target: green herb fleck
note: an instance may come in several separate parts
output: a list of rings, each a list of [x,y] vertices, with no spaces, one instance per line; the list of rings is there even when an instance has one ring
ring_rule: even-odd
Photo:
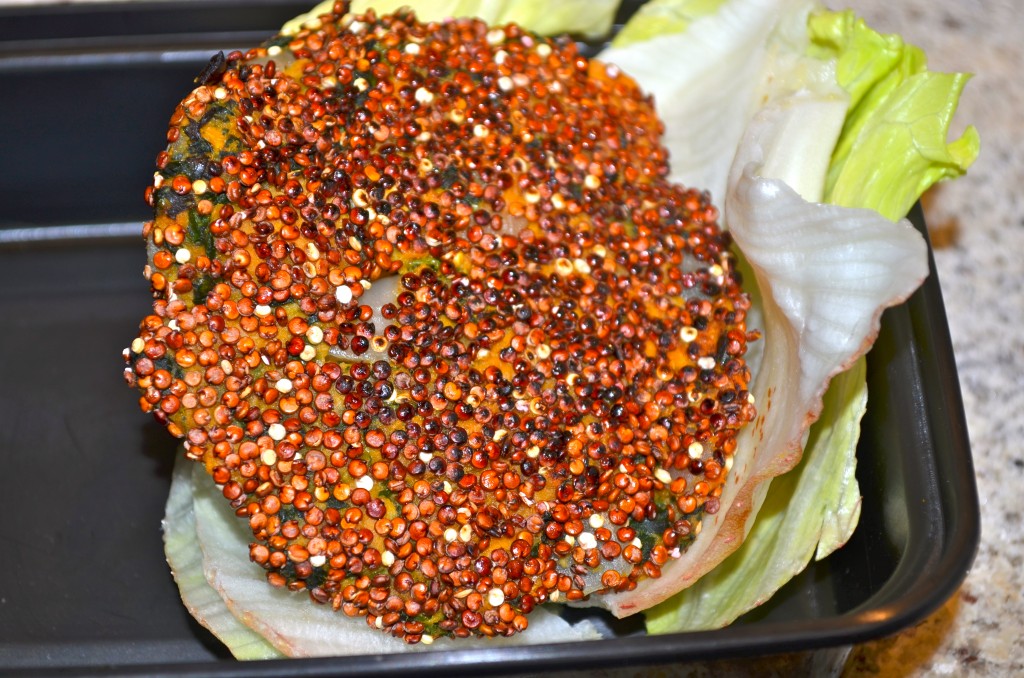
[[[189,215],[189,222],[186,235],[189,242],[203,247],[207,255],[212,259],[216,257],[217,253],[214,243],[213,233],[210,230],[211,217],[201,215],[195,210],[190,210]]]

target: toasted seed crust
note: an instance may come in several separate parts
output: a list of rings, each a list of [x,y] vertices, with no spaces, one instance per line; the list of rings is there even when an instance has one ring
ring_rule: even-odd
[[[310,27],[219,63],[175,110],[148,199],[156,216],[145,228],[154,305],[127,353],[126,379],[142,391],[141,405],[186,442],[187,456],[202,462],[255,535],[250,553],[273,585],[289,587],[413,643],[440,636],[509,635],[525,628],[535,605],[634,588],[693,541],[704,513],[715,513],[740,428],[754,417],[745,362],[747,298],[708,195],[670,184],[654,108],[629,78],[581,55],[569,40],[547,41],[514,26],[491,28],[473,19],[421,25],[411,13],[351,16],[340,6]]]

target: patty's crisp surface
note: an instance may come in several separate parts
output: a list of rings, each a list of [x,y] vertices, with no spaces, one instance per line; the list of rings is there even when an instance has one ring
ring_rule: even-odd
[[[148,198],[156,217],[145,228],[154,305],[127,353],[127,379],[142,391],[141,404],[177,435],[253,530],[250,558],[265,568],[271,585],[307,590],[310,597],[414,643],[439,636],[508,635],[525,628],[534,606],[642,586],[699,534],[702,515],[716,512],[739,428],[753,418],[745,363],[747,299],[707,195],[670,185],[654,108],[630,79],[579,54],[571,40],[547,41],[514,26],[493,29],[473,19],[420,25],[412,14],[343,16],[340,8],[303,31],[212,63],[205,80],[176,108]]]

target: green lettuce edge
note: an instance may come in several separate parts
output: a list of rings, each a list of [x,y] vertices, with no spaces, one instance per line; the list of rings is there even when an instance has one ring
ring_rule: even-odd
[[[824,11],[812,15],[807,22],[813,56],[835,58],[838,84],[851,94],[851,107],[831,161],[826,184],[826,201],[837,205],[872,208],[893,221],[904,216],[926,190],[938,181],[959,177],[975,161],[980,149],[980,138],[976,128],[968,125],[960,138],[947,143],[951,123],[969,74],[928,72],[926,57],[922,49],[905,43],[899,36],[878,34],[851,11],[836,12]]]

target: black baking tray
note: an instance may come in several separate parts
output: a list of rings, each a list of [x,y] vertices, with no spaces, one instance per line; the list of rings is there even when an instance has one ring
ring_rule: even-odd
[[[444,675],[458,669],[468,675],[541,672],[679,662],[837,647],[889,635],[922,619],[954,593],[972,563],[979,539],[978,502],[955,365],[935,266],[925,284],[906,304],[885,313],[878,342],[867,358],[870,399],[858,453],[863,509],[857,532],[844,548],[796,577],[772,600],[725,630],[648,637],[636,621],[615,626],[618,637],[597,642],[400,655],[239,663],[184,610],[163,557],[160,524],[177,443],[137,408],[137,395],[123,384],[121,350],[131,339],[151,300],[141,273],[145,256],[139,225],[148,217],[142,198],[171,111],[214,51],[251,45],[308,5],[302,2],[221,2],[0,8],[0,127],[3,131],[0,194],[0,478],[0,669],[16,673],[223,675]],[[911,218],[924,234],[922,214],[916,207]]]

